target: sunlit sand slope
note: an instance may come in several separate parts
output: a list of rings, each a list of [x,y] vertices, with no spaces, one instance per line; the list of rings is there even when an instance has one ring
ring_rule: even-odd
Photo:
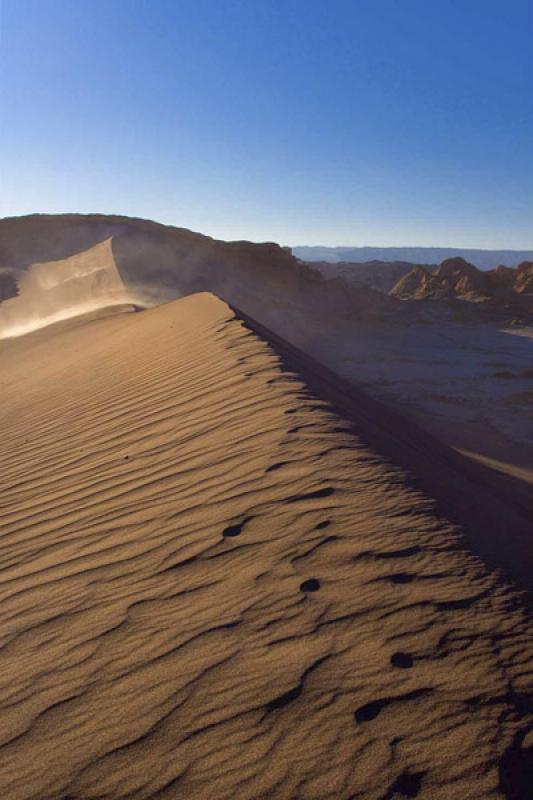
[[[344,421],[310,393],[297,375],[285,369],[272,347],[243,325],[226,304],[203,293],[143,313],[64,323],[0,344],[1,407],[0,496],[0,798],[61,800],[140,798],[334,800],[416,797],[433,800],[529,797],[531,782],[533,633],[519,599],[461,547],[458,532],[436,513],[429,499],[407,487],[404,474],[361,443]]]
[[[112,250],[112,241],[110,238],[87,250],[61,260],[33,264],[18,280],[18,296],[9,299],[0,304],[0,338],[20,335],[55,322],[113,304],[122,304],[129,301],[131,295],[124,285],[117,268]]]

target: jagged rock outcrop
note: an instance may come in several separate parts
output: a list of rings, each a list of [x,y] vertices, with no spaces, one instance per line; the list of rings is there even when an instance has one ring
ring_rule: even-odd
[[[432,272],[423,267],[416,266],[395,285],[390,294],[403,300],[443,300],[452,301],[457,300],[488,304],[492,306],[504,308],[512,306],[533,312],[533,262],[524,262],[516,268],[509,268],[502,265],[493,270],[482,272],[462,258],[453,258],[445,261]]]
[[[533,262],[523,262],[516,268],[516,277],[514,281],[514,287],[515,291],[521,294],[533,294]]]
[[[402,299],[414,299],[419,300],[432,297],[440,298],[449,296],[449,290],[447,284],[437,280],[434,276],[428,269],[421,266],[414,266],[412,270],[397,282],[390,293]]]
[[[462,297],[466,299],[474,299],[485,294],[486,288],[483,274],[473,265],[461,258],[452,258],[444,261],[437,268],[434,273],[435,282],[444,286],[448,295]]]

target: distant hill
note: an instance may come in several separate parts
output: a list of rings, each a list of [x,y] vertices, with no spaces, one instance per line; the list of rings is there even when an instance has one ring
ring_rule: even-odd
[[[533,250],[492,250],[428,247],[336,247],[314,246],[297,246],[292,248],[292,252],[296,257],[306,261],[323,261],[332,263],[345,262],[365,262],[374,261],[397,262],[409,262],[413,264],[436,265],[449,258],[461,257],[483,270],[493,269],[502,264],[509,267],[515,267],[525,261],[533,261]]]

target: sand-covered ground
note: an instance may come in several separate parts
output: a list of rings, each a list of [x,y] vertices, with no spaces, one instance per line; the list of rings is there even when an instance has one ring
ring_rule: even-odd
[[[142,313],[100,314],[64,322],[0,344],[0,530],[0,797],[10,800],[140,800],[144,798],[202,800],[345,800],[530,798],[533,781],[533,635],[525,597],[476,553],[476,543],[492,532],[477,524],[473,491],[467,532],[449,519],[429,493],[414,489],[410,475],[371,444],[320,395],[321,374],[309,381],[291,366],[291,358],[253,331],[223,301],[201,293]],[[369,426],[379,428],[381,418],[367,407]]]
[[[336,321],[333,325],[317,325],[313,334],[308,331],[299,332],[300,344],[338,374],[360,386],[456,449],[492,464],[495,469],[519,475],[533,485],[533,340],[529,328],[498,328],[497,324],[457,321],[446,309],[428,308],[425,318],[417,317],[416,304],[409,304],[410,320],[406,313],[402,320],[370,325]]]

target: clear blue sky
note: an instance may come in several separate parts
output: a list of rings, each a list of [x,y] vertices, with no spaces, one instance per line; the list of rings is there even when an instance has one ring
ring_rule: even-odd
[[[279,241],[285,244],[426,245],[533,248],[533,29],[531,0],[0,0],[0,216],[34,212],[97,211],[147,217],[221,237]]]

